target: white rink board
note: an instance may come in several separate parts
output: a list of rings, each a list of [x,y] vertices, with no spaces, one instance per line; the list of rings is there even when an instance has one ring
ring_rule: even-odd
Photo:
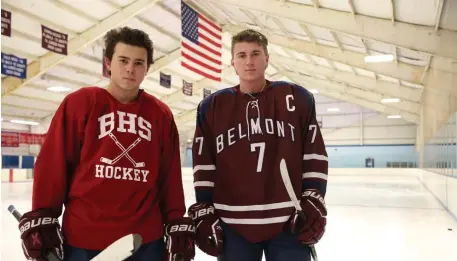
[[[457,218],[457,177],[451,177],[439,174],[424,170],[421,170],[420,175],[420,180],[427,189],[438,198],[441,203],[451,212],[454,217]]]
[[[457,240],[457,220],[453,219],[443,208],[439,201],[424,187],[419,178],[423,177],[423,173],[416,169],[330,169],[328,192],[326,199],[329,211],[327,232],[321,242],[316,246],[320,261],[410,261],[453,261],[457,260],[457,249],[454,244]],[[19,210],[23,212],[30,208],[33,182],[2,182],[2,260],[25,261],[21,250],[17,223],[6,209],[9,204],[16,204]],[[183,177],[187,207],[194,202],[192,172],[191,168],[183,168]],[[217,260],[197,250],[195,261],[212,261]]]

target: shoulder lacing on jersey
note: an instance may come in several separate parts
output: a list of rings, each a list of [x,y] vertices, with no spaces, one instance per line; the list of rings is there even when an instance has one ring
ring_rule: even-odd
[[[257,111],[257,117],[259,120],[259,122],[261,122],[260,117],[260,112],[259,107],[258,100],[253,100],[255,101],[249,101],[246,106],[246,114],[247,132],[248,140],[250,140],[250,131],[249,116],[249,108],[256,109]],[[263,134],[262,130],[260,130],[260,133]]]

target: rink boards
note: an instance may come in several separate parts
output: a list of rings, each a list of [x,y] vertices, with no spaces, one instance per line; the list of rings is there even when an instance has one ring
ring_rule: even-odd
[[[420,169],[372,168],[329,168],[329,182],[331,182],[332,178],[336,178],[339,176],[347,178],[359,179],[363,177],[364,182],[370,181],[366,177],[384,177],[388,179],[403,177],[417,178],[424,186],[425,189],[429,190],[452,216],[457,220],[457,177],[451,177]],[[32,181],[33,177],[33,170],[29,169],[2,169],[2,182],[23,182]],[[191,168],[183,168],[183,180],[186,187],[191,186],[193,179]],[[192,197],[192,191],[186,191],[186,196]]]

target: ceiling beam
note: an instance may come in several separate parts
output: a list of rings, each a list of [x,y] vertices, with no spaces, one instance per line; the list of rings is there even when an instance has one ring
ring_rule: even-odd
[[[401,101],[397,103],[391,103],[383,104],[381,103],[382,95],[348,85],[321,79],[316,78],[312,78],[298,73],[290,72],[282,72],[282,74],[298,83],[299,85],[304,86],[310,85],[313,88],[319,89],[320,88],[326,89],[330,91],[334,91],[343,94],[347,94],[364,99],[373,103],[378,104],[386,108],[390,108],[394,111],[407,113],[416,115],[419,120],[420,106],[418,103],[413,103],[406,101]]]
[[[41,117],[36,117],[24,116],[20,115],[6,114],[2,113],[1,118],[2,116],[3,121],[8,121],[20,118],[21,120],[34,121],[38,121],[42,119]]]
[[[347,50],[343,53],[338,48],[319,44],[315,45],[306,41],[294,38],[290,38],[276,34],[270,30],[265,30],[261,32],[268,38],[269,43],[277,45],[283,48],[291,49],[298,52],[312,55],[332,61],[339,62],[346,65],[366,70],[394,78],[414,83],[420,84],[420,77],[422,73],[422,67],[418,66],[401,63],[395,66],[391,63],[365,63],[364,59],[365,55],[363,54]],[[235,34],[240,31],[247,29],[249,28],[247,27],[229,24],[222,28],[231,34]]]
[[[7,77],[2,80],[2,97],[10,93],[17,88],[32,81],[44,73],[51,68],[59,64],[72,55],[80,51],[88,45],[92,43],[102,36],[108,31],[123,24],[141,12],[151,7],[161,0],[137,0],[109,17],[68,41],[68,55],[66,56],[58,54],[53,52],[49,52],[32,63],[27,66],[27,77],[25,80],[14,77]]]
[[[308,53],[331,61],[335,61],[344,64],[401,80],[417,84],[421,84],[422,80],[423,67],[400,62],[396,63],[365,63],[364,59],[366,55],[348,50],[341,52],[338,48],[321,45],[315,45],[309,42],[301,40],[278,35],[270,31],[263,31],[270,43],[275,44],[281,47],[291,49],[301,53]],[[455,90],[451,84],[452,77],[456,77],[457,75],[452,73],[430,68],[424,80],[423,84],[430,89],[448,93],[450,95],[454,95]],[[222,28],[233,35],[248,28],[243,26],[233,25],[227,25]]]
[[[23,9],[23,7],[16,7],[4,2],[2,2],[2,8],[3,8],[14,13],[22,15],[38,23],[54,29],[59,31],[60,32],[68,34],[69,38],[71,38],[78,34],[77,32],[70,29],[62,25],[57,24],[45,18],[39,16]]]
[[[436,33],[434,26],[423,26],[397,21],[394,25],[390,20],[357,14],[357,19],[347,15],[347,13],[325,8],[321,8],[317,9],[307,5],[290,2],[284,3],[274,0],[207,0],[215,3],[235,6],[244,9],[258,11],[273,16],[281,17],[300,22],[325,28],[334,31],[354,35],[360,37],[398,46],[405,48],[452,59],[457,60],[457,32],[451,30],[441,29]]]
[[[353,73],[337,70],[322,66],[314,65],[313,64],[298,60],[294,58],[290,58],[275,54],[270,54],[270,61],[276,63],[287,64],[297,72],[313,75],[320,75],[336,81],[344,82],[350,85],[359,86],[374,93],[382,94],[387,98],[400,98],[417,104],[420,100],[422,91],[421,89],[416,89],[384,81],[377,80],[373,78],[357,75]]]

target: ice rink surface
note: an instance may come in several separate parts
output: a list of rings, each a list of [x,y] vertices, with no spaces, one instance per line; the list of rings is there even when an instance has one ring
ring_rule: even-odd
[[[457,222],[445,211],[437,200],[422,185],[416,177],[404,175],[374,176],[349,175],[343,176],[329,176],[328,192],[326,199],[329,211],[327,232],[322,240],[316,247],[320,261],[457,261]],[[17,223],[7,210],[9,204],[14,204],[22,212],[27,211],[31,205],[32,182],[2,183],[1,189],[2,197],[2,238],[1,242],[2,261],[18,261],[25,260],[21,248]],[[191,179],[185,179],[186,199],[188,207],[193,202]],[[200,261],[217,260],[198,251],[195,260]]]

